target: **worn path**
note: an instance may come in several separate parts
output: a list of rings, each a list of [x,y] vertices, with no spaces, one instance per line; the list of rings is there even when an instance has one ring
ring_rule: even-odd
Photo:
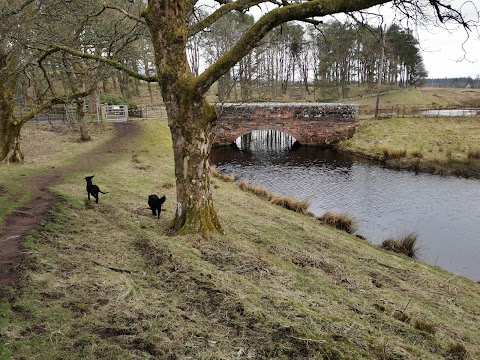
[[[139,133],[141,127],[137,124],[127,123],[117,123],[114,125],[116,132],[115,136],[110,140],[86,154],[82,155],[76,162],[68,166],[53,169],[46,174],[36,177],[26,179],[26,184],[32,193],[32,200],[6,217],[4,225],[0,229],[0,300],[4,296],[1,292],[3,285],[14,285],[21,276],[21,267],[23,256],[22,245],[25,238],[42,220],[46,218],[52,206],[59,198],[48,189],[58,183],[69,173],[82,171],[90,171],[107,163],[108,157],[103,156],[107,153],[118,153],[127,151],[127,142]],[[0,200],[4,191],[0,187]]]

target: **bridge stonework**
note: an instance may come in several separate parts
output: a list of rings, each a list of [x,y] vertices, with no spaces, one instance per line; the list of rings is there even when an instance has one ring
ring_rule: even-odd
[[[276,130],[287,133],[293,137],[302,145],[316,145],[327,146],[339,141],[353,136],[357,121],[357,105],[316,103],[229,103],[216,106],[219,114],[213,142],[214,145],[230,145],[240,136],[255,130]]]

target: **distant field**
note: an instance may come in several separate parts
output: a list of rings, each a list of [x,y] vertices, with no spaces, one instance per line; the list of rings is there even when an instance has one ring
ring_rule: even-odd
[[[449,108],[480,108],[480,89],[434,88],[416,88],[412,89],[399,91],[394,91],[380,96],[379,108],[386,110],[380,112],[381,115],[387,113],[394,116],[413,115],[419,110],[426,109]],[[369,95],[347,101],[359,105],[361,116],[374,114],[376,100],[376,96]]]

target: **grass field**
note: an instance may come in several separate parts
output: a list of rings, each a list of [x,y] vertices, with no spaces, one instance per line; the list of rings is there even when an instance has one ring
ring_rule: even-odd
[[[354,236],[322,224],[314,217],[287,210],[240,188],[237,182],[213,179],[214,199],[225,233],[207,239],[194,235],[170,236],[167,228],[175,207],[173,157],[168,128],[165,121],[146,121],[141,123],[141,133],[115,152],[102,154],[104,162],[87,164],[88,171],[72,171],[52,188],[61,198],[48,217],[27,239],[25,271],[18,287],[1,288],[6,295],[0,306],[0,359],[441,359],[480,359],[480,338],[477,333],[480,316],[480,285],[432,266],[378,248]],[[15,187],[52,167],[67,167],[76,162],[89,161],[81,155],[98,147],[115,134],[110,126],[92,127],[93,141],[85,144],[76,141],[77,134],[40,127],[28,127],[24,130],[26,165],[0,167],[0,184],[6,194],[17,194]],[[101,189],[110,192],[100,198],[100,203],[86,206],[84,175],[94,175]],[[165,194],[167,198],[160,220],[153,217],[146,204],[149,193]],[[4,215],[23,201],[11,195]]]
[[[388,166],[396,168],[404,168],[419,171],[425,171],[442,175],[453,175],[480,178],[480,122],[478,117],[464,117],[460,118],[448,117],[440,118],[404,118],[360,120],[356,134],[350,139],[343,142],[339,145],[340,149],[384,161]]]

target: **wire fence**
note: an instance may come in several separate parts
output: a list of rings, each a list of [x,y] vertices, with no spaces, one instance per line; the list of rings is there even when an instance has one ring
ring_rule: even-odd
[[[162,120],[167,119],[167,115],[165,106],[140,105],[135,109],[128,109],[128,116],[125,112],[126,107],[124,106],[118,111],[113,107],[108,109],[109,116],[105,116],[101,113],[87,114],[88,122],[123,122],[132,120],[151,119],[155,119]],[[72,112],[72,108],[68,108],[61,106],[63,107],[52,107],[49,111],[38,114],[28,121],[29,124],[36,124],[38,125],[48,123],[63,123],[68,124],[76,121],[77,118],[76,109],[73,117]],[[27,108],[21,108],[16,111],[15,115],[18,119],[26,114],[31,110]]]

